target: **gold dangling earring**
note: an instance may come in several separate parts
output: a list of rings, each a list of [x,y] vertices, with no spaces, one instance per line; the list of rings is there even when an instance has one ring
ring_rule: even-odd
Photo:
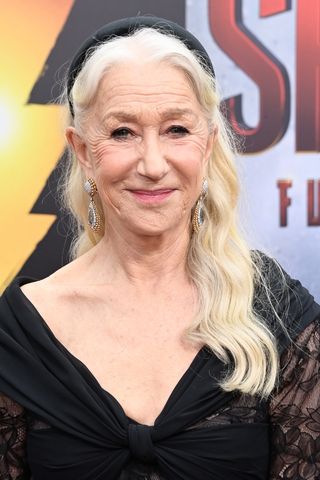
[[[95,194],[96,192],[97,194],[97,187],[94,179],[90,177],[85,181],[84,186],[85,191],[87,192],[90,197],[90,199],[88,209],[88,224],[90,227],[94,232],[98,232],[100,230],[101,226],[101,220],[95,203],[93,198]]]
[[[196,204],[194,212],[192,221],[193,231],[196,233],[198,233],[204,222],[204,216],[203,209],[204,205],[203,202],[208,192],[208,183],[206,179],[203,182],[200,196]]]

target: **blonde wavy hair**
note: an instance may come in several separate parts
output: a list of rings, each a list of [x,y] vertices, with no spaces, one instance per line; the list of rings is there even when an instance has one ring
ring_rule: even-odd
[[[88,52],[87,58],[73,85],[70,95],[74,111],[74,120],[69,112],[67,124],[74,126],[80,133],[89,108],[93,102],[101,79],[112,65],[128,61],[151,62],[164,62],[183,71],[190,82],[202,107],[210,128],[217,128],[217,137],[207,169],[208,194],[205,200],[205,222],[198,234],[192,234],[191,229],[187,265],[190,277],[197,288],[199,299],[199,311],[187,333],[190,340],[207,345],[228,367],[220,386],[227,391],[239,390],[244,393],[268,396],[275,386],[278,370],[278,357],[275,339],[266,324],[253,310],[253,304],[255,285],[264,283],[259,260],[249,249],[237,226],[237,206],[239,194],[239,183],[234,162],[234,141],[219,108],[219,97],[214,79],[198,57],[176,38],[153,28],[143,28],[126,37],[116,37]],[[65,204],[74,216],[77,232],[73,246],[73,258],[81,255],[97,244],[104,234],[103,210],[97,198],[97,205],[103,224],[100,233],[94,233],[87,225],[88,197],[83,188],[84,177],[78,161],[70,150],[68,167],[63,187]],[[64,104],[69,105],[65,93]]]

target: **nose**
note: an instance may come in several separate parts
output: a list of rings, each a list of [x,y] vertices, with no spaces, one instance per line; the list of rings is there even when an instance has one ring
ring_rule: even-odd
[[[145,134],[140,145],[139,154],[139,159],[138,163],[137,168],[138,173],[143,176],[153,180],[159,180],[165,176],[169,169],[169,167],[164,151],[164,145],[161,145],[160,139],[156,132],[149,132]]]

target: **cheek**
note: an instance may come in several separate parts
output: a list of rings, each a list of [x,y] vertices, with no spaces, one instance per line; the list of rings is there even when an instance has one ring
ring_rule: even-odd
[[[187,179],[193,183],[198,183],[198,178],[203,179],[205,168],[205,144],[199,140],[195,139],[168,146],[167,149],[167,156],[174,163],[174,167],[179,170],[180,174],[184,175]]]
[[[108,183],[115,183],[119,181],[130,172],[135,158],[135,153],[133,148],[121,146],[122,147],[106,145],[102,142],[91,148],[91,150],[93,171],[95,176],[96,181],[103,184]]]

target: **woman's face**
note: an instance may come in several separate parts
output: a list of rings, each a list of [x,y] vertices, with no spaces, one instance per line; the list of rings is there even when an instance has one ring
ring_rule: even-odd
[[[78,136],[73,128],[68,130],[67,135],[75,150],[87,177],[91,177],[95,179],[106,218],[106,232],[113,228],[123,233],[127,230],[142,235],[158,235],[174,229],[184,229],[189,225],[191,212],[200,194],[207,161],[212,149],[213,135],[209,133],[208,124],[193,90],[183,72],[164,63],[140,65],[136,63],[113,66],[101,81],[98,91],[83,128],[84,133],[82,137]]]

